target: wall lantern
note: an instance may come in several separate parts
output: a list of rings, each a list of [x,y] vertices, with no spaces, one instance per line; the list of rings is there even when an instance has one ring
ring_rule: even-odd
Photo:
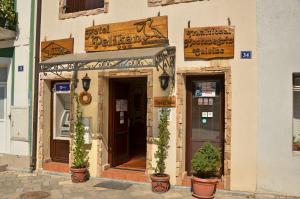
[[[165,90],[168,88],[170,76],[169,77],[168,72],[167,74],[165,70],[159,77],[160,83],[162,89]]]
[[[89,90],[90,86],[91,79],[89,78],[87,74],[86,74],[84,78],[82,78],[82,84],[84,91],[88,92],[87,91]]]

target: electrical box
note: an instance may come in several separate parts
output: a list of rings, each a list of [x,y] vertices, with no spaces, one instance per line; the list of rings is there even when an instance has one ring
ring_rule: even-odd
[[[10,116],[11,114],[11,138],[12,140],[21,141],[29,141],[28,134],[28,118],[29,116],[28,107],[22,107],[12,106]]]

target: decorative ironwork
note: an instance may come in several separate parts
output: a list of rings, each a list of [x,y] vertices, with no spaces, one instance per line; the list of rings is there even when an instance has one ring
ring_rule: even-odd
[[[166,47],[155,55],[154,56],[138,57],[134,57],[126,59],[122,58],[109,60],[110,59],[102,60],[100,59],[96,61],[74,61],[74,63],[61,63],[57,64],[49,63],[40,63],[40,72],[46,73],[49,72],[59,76],[61,76],[62,72],[82,71],[89,70],[94,70],[117,69],[141,68],[148,67],[156,67],[158,71],[160,69],[165,72],[165,68],[169,67],[172,68],[172,75],[170,75],[174,84],[175,65],[175,61],[176,47]]]

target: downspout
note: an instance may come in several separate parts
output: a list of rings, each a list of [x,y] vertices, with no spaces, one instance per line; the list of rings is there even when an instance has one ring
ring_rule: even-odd
[[[33,102],[33,108],[32,129],[32,142],[31,155],[32,153],[31,160],[30,168],[32,172],[33,171],[36,170],[36,165],[37,157],[36,159],[37,151],[37,146],[38,116],[38,101],[39,79],[39,68],[40,46],[40,36],[41,18],[41,14],[42,0],[37,0],[36,9],[36,20],[35,33],[36,31],[35,38],[35,46],[34,67],[34,78],[33,97],[34,101]],[[31,17],[31,25],[34,26],[35,10],[35,0],[32,0],[32,5],[31,10],[32,8]],[[32,28],[31,30],[32,46],[34,43],[34,28]],[[32,52],[32,60],[33,58],[33,50]]]

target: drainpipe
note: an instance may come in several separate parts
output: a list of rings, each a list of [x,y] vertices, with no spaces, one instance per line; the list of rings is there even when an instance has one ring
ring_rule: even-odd
[[[34,100],[33,105],[33,109],[32,130],[32,148],[31,152],[32,152],[30,168],[32,172],[33,171],[36,170],[36,165],[37,157],[36,159],[37,152],[37,148],[38,118],[38,100],[39,80],[39,67],[40,47],[40,38],[41,18],[41,14],[42,0],[37,0],[36,9],[36,24],[35,33],[36,31],[35,38],[35,46],[34,67],[34,79],[33,96]],[[33,26],[35,11],[34,13],[35,4],[35,0],[32,0],[32,6],[31,17],[32,21],[31,22]],[[34,28],[31,29],[32,33],[32,36],[34,37]],[[34,40],[34,38],[33,39],[32,37],[32,43]]]

